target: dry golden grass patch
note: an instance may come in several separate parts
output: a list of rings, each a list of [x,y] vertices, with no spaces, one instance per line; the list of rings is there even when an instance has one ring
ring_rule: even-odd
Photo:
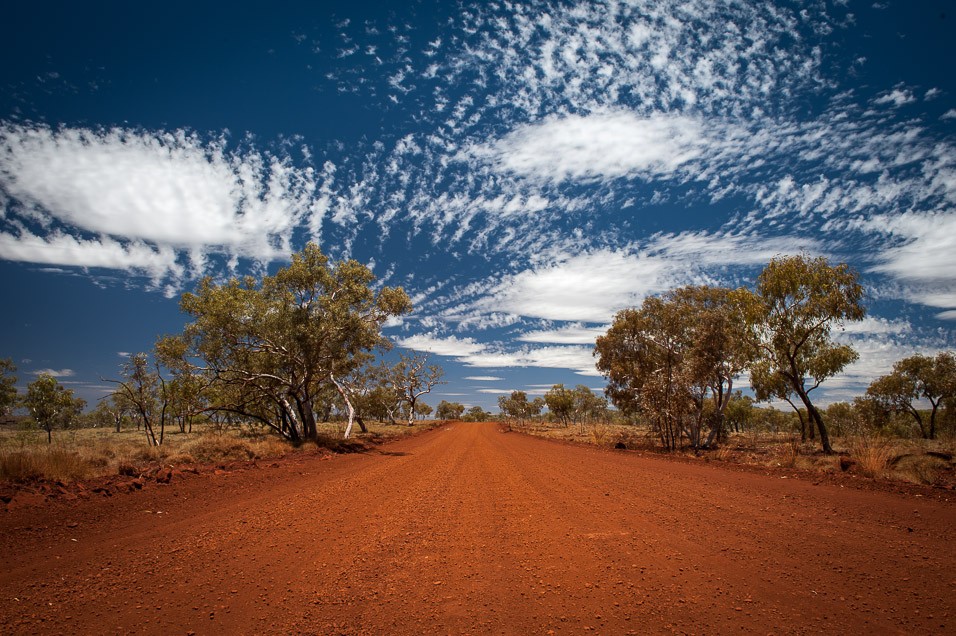
[[[149,446],[143,432],[134,430],[88,429],[55,432],[52,444],[47,444],[45,432],[7,427],[0,428],[0,481],[23,482],[42,479],[69,482],[111,475],[135,476],[155,466],[178,467],[200,464],[217,465],[237,461],[255,460],[281,456],[287,453],[314,450],[316,445],[304,444],[297,448],[273,434],[261,430],[232,428],[220,430],[211,425],[198,425],[188,434],[167,430],[162,446]],[[368,422],[369,433],[353,431],[355,439],[345,442],[341,439],[345,428],[344,424],[321,424],[319,446],[339,452],[363,451],[367,445],[404,437],[436,426],[438,421],[417,422],[413,427]]]
[[[787,433],[732,433],[714,449],[702,452],[701,456],[706,459],[731,463],[796,469],[824,474],[845,473],[873,478],[927,485],[956,484],[956,438],[935,441],[911,440],[875,435],[850,436],[834,440],[834,447],[840,452],[835,455],[826,455],[819,451],[819,443],[813,441],[801,442],[800,437]],[[515,430],[546,438],[611,447],[660,451],[660,444],[651,430],[641,426],[610,424],[564,426],[545,422],[531,422],[522,424],[512,423]],[[683,454],[693,453],[688,448]]]

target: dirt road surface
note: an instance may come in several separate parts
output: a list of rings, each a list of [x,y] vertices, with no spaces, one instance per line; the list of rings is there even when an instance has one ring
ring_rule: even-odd
[[[754,633],[915,634],[956,633],[956,507],[951,502],[866,491],[555,443],[499,430],[496,424],[455,424],[360,455],[286,460],[256,468],[181,478],[166,486],[152,484],[136,493],[12,509],[0,514],[0,633],[303,634],[543,634]]]

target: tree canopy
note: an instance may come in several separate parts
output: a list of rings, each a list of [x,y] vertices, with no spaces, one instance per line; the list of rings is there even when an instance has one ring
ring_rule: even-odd
[[[52,443],[52,432],[55,427],[67,428],[86,406],[85,400],[75,397],[73,391],[64,387],[52,376],[44,373],[39,375],[37,379],[28,385],[27,391],[22,400],[23,405],[27,408],[37,425],[46,431],[48,435],[48,443]]]
[[[748,295],[745,291],[703,286],[678,288],[657,297],[647,297],[639,309],[627,309],[618,313],[607,333],[597,339],[595,354],[598,358],[597,367],[608,379],[607,394],[624,414],[643,413],[650,419],[664,446],[673,449],[686,438],[695,449],[709,444],[721,434],[725,410],[733,388],[733,381],[748,365],[753,355],[751,331],[747,319]],[[705,443],[701,433],[709,429],[710,436]]]
[[[938,409],[944,400],[956,397],[956,355],[952,352],[941,352],[934,357],[917,354],[898,361],[894,366],[892,372],[873,381],[867,390],[867,395],[875,399],[887,409],[909,414],[913,417],[923,438],[936,439],[937,417]],[[916,402],[921,399],[927,400],[931,407],[929,422],[925,423]]]
[[[17,393],[16,386],[17,378],[14,374],[17,369],[10,358],[0,359],[0,416],[5,416],[16,406],[17,400]]]
[[[750,318],[756,330],[759,359],[752,369],[752,380],[758,399],[773,397],[786,398],[794,393],[806,409],[811,426],[816,426],[824,453],[833,452],[822,416],[810,399],[810,393],[859,357],[849,345],[836,343],[831,334],[834,327],[842,327],[845,322],[861,320],[865,315],[863,287],[859,284],[857,274],[845,264],[831,266],[824,257],[788,256],[773,259],[758,277]]]
[[[181,335],[167,338],[158,345],[167,359],[178,359],[209,378],[218,398],[212,408],[230,411],[264,423],[292,441],[316,439],[316,409],[330,387],[338,393],[350,416],[345,435],[349,435],[355,414],[347,379],[371,358],[372,349],[389,346],[379,329],[389,318],[405,314],[412,306],[402,288],[385,287],[373,289],[374,276],[367,267],[353,260],[331,263],[315,244],[309,243],[302,252],[293,255],[290,265],[259,281],[253,278],[233,279],[221,284],[206,277],[195,292],[183,294],[180,308],[192,318]]]

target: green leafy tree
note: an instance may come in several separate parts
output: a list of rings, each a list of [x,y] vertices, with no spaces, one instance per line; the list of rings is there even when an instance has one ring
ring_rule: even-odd
[[[552,417],[557,419],[562,425],[566,427],[571,423],[575,410],[575,396],[574,391],[566,389],[563,384],[555,384],[549,391],[544,394],[543,398]]]
[[[572,390],[573,406],[573,418],[582,424],[593,421],[606,415],[607,407],[607,400],[601,396],[595,395],[591,389],[585,385],[579,384]]]
[[[466,413],[463,418],[465,421],[474,422],[484,422],[490,420],[492,417],[491,413],[487,412],[481,406],[471,406]]]
[[[9,414],[17,404],[17,396],[16,383],[18,379],[15,375],[17,369],[10,358],[0,359],[0,416],[5,416]]]
[[[892,372],[877,379],[867,388],[867,395],[877,400],[889,410],[907,414],[913,417],[924,439],[935,439],[937,430],[937,416],[939,408],[945,401],[956,396],[956,355],[952,352],[941,352],[935,358],[917,354],[898,361],[894,366]],[[925,399],[931,404],[929,423],[925,422],[917,403],[918,399]]]
[[[389,318],[406,313],[412,305],[402,288],[373,289],[374,277],[367,267],[351,259],[332,264],[314,243],[309,243],[302,252],[293,255],[291,264],[258,282],[252,276],[218,285],[209,278],[203,280],[195,293],[185,293],[180,306],[191,319],[179,339],[184,361],[196,361],[194,369],[212,378],[211,383],[228,386],[229,402],[210,406],[260,421],[291,441],[317,439],[316,415],[321,409],[325,388],[334,387],[349,414],[345,437],[350,435],[355,415],[349,378],[355,378],[360,367],[369,362],[373,348],[389,346],[379,329]]]
[[[520,422],[539,414],[544,409],[546,402],[541,396],[529,401],[525,392],[521,391],[513,391],[509,396],[500,396],[498,399],[498,405],[503,415],[507,417],[516,419]]]
[[[437,408],[436,417],[441,420],[457,420],[461,418],[465,408],[462,404],[455,402],[449,402],[442,399]]]
[[[414,415],[419,419],[425,419],[435,411],[431,406],[426,403],[422,401],[417,401],[414,407]]]
[[[861,320],[865,315],[862,286],[858,283],[858,275],[843,263],[832,267],[824,257],[788,256],[773,259],[758,277],[751,316],[758,333],[759,359],[752,369],[755,391],[759,399],[764,399],[782,390],[795,395],[806,409],[810,426],[816,426],[822,448],[827,453],[833,452],[828,433],[821,414],[810,399],[810,393],[859,357],[851,346],[838,344],[831,337],[832,329],[850,321]]]
[[[73,391],[62,386],[53,376],[46,374],[40,374],[35,381],[29,384],[26,393],[23,397],[22,402],[38,426],[48,433],[48,443],[52,443],[52,432],[55,427],[68,428],[75,419],[81,414],[86,403],[80,398],[74,396]]]
[[[740,390],[736,390],[732,394],[725,411],[725,422],[728,428],[737,433],[743,432],[749,428],[754,418],[754,400],[749,396],[743,395]]]
[[[695,448],[709,446],[722,435],[725,410],[733,391],[733,383],[753,357],[753,341],[747,317],[751,296],[745,291],[710,287],[683,287],[660,296],[647,298],[639,309],[627,309],[618,313],[607,333],[597,339],[595,354],[598,358],[597,367],[609,380],[606,393],[618,408],[627,415],[643,414],[652,425],[665,448],[674,449],[686,439]],[[706,442],[701,435],[709,428],[710,434]]]

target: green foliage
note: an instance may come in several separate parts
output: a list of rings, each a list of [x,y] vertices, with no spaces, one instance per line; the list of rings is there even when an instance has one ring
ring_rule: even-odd
[[[556,384],[542,397],[552,417],[556,418],[565,426],[575,423],[583,423],[590,422],[607,415],[607,400],[594,394],[590,388],[584,385],[577,385],[573,390],[565,388],[563,384]]]
[[[371,349],[389,346],[379,331],[386,320],[411,310],[409,298],[401,288],[373,289],[374,277],[368,268],[353,260],[331,263],[315,244],[309,243],[302,252],[293,255],[291,264],[260,281],[247,277],[218,284],[208,278],[202,281],[195,293],[185,293],[180,308],[192,318],[181,336],[164,339],[157,347],[162,356],[205,376],[211,409],[231,412],[264,423],[291,441],[316,440],[316,411],[329,401],[329,391],[336,391],[349,413],[348,437],[355,412],[350,380],[359,377],[361,367],[369,361]]]
[[[475,422],[482,422],[492,420],[492,414],[486,411],[481,406],[472,406],[462,418],[464,421]]]
[[[412,421],[416,411],[417,402],[420,397],[428,393],[436,386],[444,383],[441,379],[444,373],[440,366],[427,364],[428,355],[420,354],[412,356],[401,355],[399,361],[390,371],[387,376],[387,381],[400,402],[404,404],[408,419],[408,425],[412,425]]]
[[[437,418],[443,420],[457,420],[461,418],[465,408],[462,404],[455,402],[450,402],[442,400],[437,407],[436,414]]]
[[[15,385],[18,379],[14,374],[17,370],[11,358],[0,359],[0,416],[4,416],[9,414],[17,404],[17,393]]]
[[[607,333],[597,339],[595,354],[598,358],[597,367],[608,379],[607,394],[618,408],[627,415],[643,414],[651,423],[666,449],[675,449],[685,438],[695,448],[710,444],[721,435],[725,410],[731,394],[734,380],[751,360],[754,350],[747,316],[751,298],[747,292],[711,287],[686,287],[670,291],[660,297],[646,298],[640,309],[629,309],[619,312]],[[701,435],[708,427],[712,433],[705,444]]]
[[[45,374],[40,374],[36,380],[28,385],[26,394],[22,399],[23,406],[27,408],[36,424],[47,432],[48,442],[52,444],[52,432],[55,427],[68,428],[82,412],[86,404],[83,399],[74,397],[73,391],[65,388],[52,376]]]
[[[165,426],[170,403],[170,393],[169,386],[160,372],[159,362],[151,364],[148,355],[144,353],[137,353],[130,356],[127,362],[123,365],[122,380],[115,382],[119,385],[114,402],[126,405],[142,425],[149,445],[160,446],[165,440]],[[158,425],[159,431],[158,438],[155,429]]]
[[[756,291],[749,306],[751,323],[757,331],[760,360],[753,366],[751,376],[756,396],[761,400],[776,397],[789,400],[795,394],[807,411],[811,426],[816,424],[824,452],[832,453],[829,437],[821,415],[810,400],[809,394],[825,381],[859,358],[851,347],[835,343],[831,336],[832,327],[840,327],[847,321],[861,320],[864,316],[863,291],[856,274],[844,263],[832,267],[824,257],[788,256],[773,259],[758,277]]]
[[[498,399],[498,404],[502,414],[506,417],[515,419],[522,421],[541,413],[545,405],[545,399],[538,397],[531,401],[527,400],[527,394],[522,391],[514,391],[508,396],[500,396]]]
[[[938,409],[947,399],[952,400],[956,394],[956,355],[952,352],[942,352],[933,358],[917,354],[899,361],[894,366],[892,372],[873,381],[867,390],[867,396],[875,400],[887,410],[907,414],[913,417],[923,438],[936,439]],[[929,401],[931,406],[929,422],[924,422],[921,412],[914,403],[921,398]]]
[[[543,398],[552,417],[557,419],[562,425],[567,426],[570,424],[574,413],[574,395],[573,391],[566,389],[563,384],[556,384],[546,393]]]

